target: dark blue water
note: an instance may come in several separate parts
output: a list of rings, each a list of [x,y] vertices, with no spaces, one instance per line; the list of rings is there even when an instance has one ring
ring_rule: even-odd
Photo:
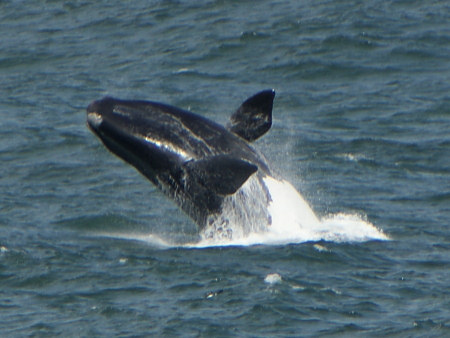
[[[450,332],[450,7],[447,1],[326,1],[200,1],[100,2],[66,1],[0,1],[0,314],[0,336],[296,336],[448,336]],[[107,94],[128,99],[147,99],[174,104],[224,124],[244,99],[265,88],[275,88],[274,125],[269,133],[255,143],[280,175],[295,185],[326,227],[321,238],[294,238],[276,243],[266,237],[255,245],[196,245],[200,235],[195,225],[134,169],[106,151],[85,126],[87,104]],[[390,239],[360,235],[369,226]]]

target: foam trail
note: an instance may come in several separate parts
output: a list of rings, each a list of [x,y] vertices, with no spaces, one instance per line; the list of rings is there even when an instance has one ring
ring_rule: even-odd
[[[178,246],[176,243],[157,235],[153,234],[128,233],[119,232],[111,233],[105,232],[101,232],[96,234],[97,236],[118,239],[129,240],[133,241],[144,242],[151,245],[151,246],[156,247],[161,249],[165,249],[172,248]]]

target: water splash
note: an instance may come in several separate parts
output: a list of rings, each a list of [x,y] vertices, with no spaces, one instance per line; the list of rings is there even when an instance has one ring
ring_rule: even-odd
[[[202,240],[208,241],[228,241],[239,238],[245,238],[252,234],[265,232],[272,221],[272,217],[268,206],[271,201],[270,191],[261,176],[253,175],[245,183],[235,194],[225,198],[222,204],[222,212],[218,215],[211,215],[208,220],[206,226],[201,233]]]
[[[254,245],[259,244],[276,245],[298,243],[322,240],[336,242],[362,242],[372,240],[385,240],[389,239],[383,232],[359,215],[339,213],[319,219],[299,192],[288,182],[284,180],[280,180],[267,176],[262,179],[270,194],[270,200],[266,208],[270,216],[271,222],[255,231],[242,231],[242,224],[231,221],[228,225],[228,232],[232,232],[232,236],[211,236],[210,228],[203,232],[201,241],[197,243],[187,244],[187,246],[198,247],[235,245]],[[243,185],[243,191],[248,190],[246,196],[260,196],[252,190],[254,185]],[[260,223],[265,219],[259,218]]]
[[[277,273],[272,273],[270,274],[269,274],[264,278],[264,282],[271,285],[281,283],[282,281],[282,280],[281,276]]]
[[[373,240],[389,240],[388,236],[360,215],[339,213],[319,219],[300,193],[288,182],[268,176],[262,178],[254,176],[245,183],[237,193],[225,200],[222,214],[210,219],[207,226],[201,232],[199,241],[192,243],[181,243],[172,241],[154,234],[106,234],[111,237],[142,241],[161,248],[179,247],[198,248],[220,246],[279,245],[303,243],[313,241],[348,242],[361,242]]]

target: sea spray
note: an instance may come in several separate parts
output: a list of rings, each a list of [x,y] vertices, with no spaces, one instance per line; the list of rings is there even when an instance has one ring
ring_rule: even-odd
[[[232,196],[227,197],[223,206],[222,213],[210,218],[207,225],[200,233],[200,241],[185,243],[152,233],[148,234],[113,233],[100,235],[111,237],[142,241],[161,248],[178,247],[185,247],[198,248],[220,246],[277,245],[292,244],[315,241],[346,242],[360,242],[372,240],[389,240],[387,236],[362,216],[354,214],[337,213],[320,218],[316,216],[314,212],[302,195],[287,181],[279,180],[269,176],[261,178],[254,175]]]
[[[263,233],[268,230],[272,222],[270,211],[267,206],[270,204],[271,200],[270,192],[264,183],[262,178],[257,175],[252,175],[247,181],[234,195],[225,197],[222,207],[221,213],[217,215],[212,215],[208,218],[206,227],[201,233],[202,239],[210,241],[228,241],[240,238],[244,238],[255,233]]]
[[[188,245],[190,246],[201,247],[208,246],[268,244],[272,245],[324,240],[338,242],[358,242],[372,240],[388,240],[387,236],[372,224],[358,215],[340,213],[319,219],[303,197],[289,182],[267,176],[260,180],[254,178],[243,186],[240,192],[232,197],[221,215],[202,232],[202,240],[198,243]],[[222,224],[226,224],[226,237],[224,234]],[[264,194],[267,189],[268,195]]]

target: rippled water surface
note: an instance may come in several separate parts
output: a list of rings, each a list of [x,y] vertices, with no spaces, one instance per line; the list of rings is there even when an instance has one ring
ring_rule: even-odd
[[[450,8],[447,1],[325,1],[96,1],[0,1],[0,239],[0,336],[271,336],[446,336],[450,334],[450,108]],[[174,104],[224,124],[242,101],[261,89],[275,88],[274,126],[255,146],[264,153],[276,172],[297,188],[322,222],[321,235],[315,237],[259,238],[228,243],[202,243],[195,225],[133,168],[110,154],[86,128],[86,106],[93,100],[108,95],[131,99],[146,99]]]

